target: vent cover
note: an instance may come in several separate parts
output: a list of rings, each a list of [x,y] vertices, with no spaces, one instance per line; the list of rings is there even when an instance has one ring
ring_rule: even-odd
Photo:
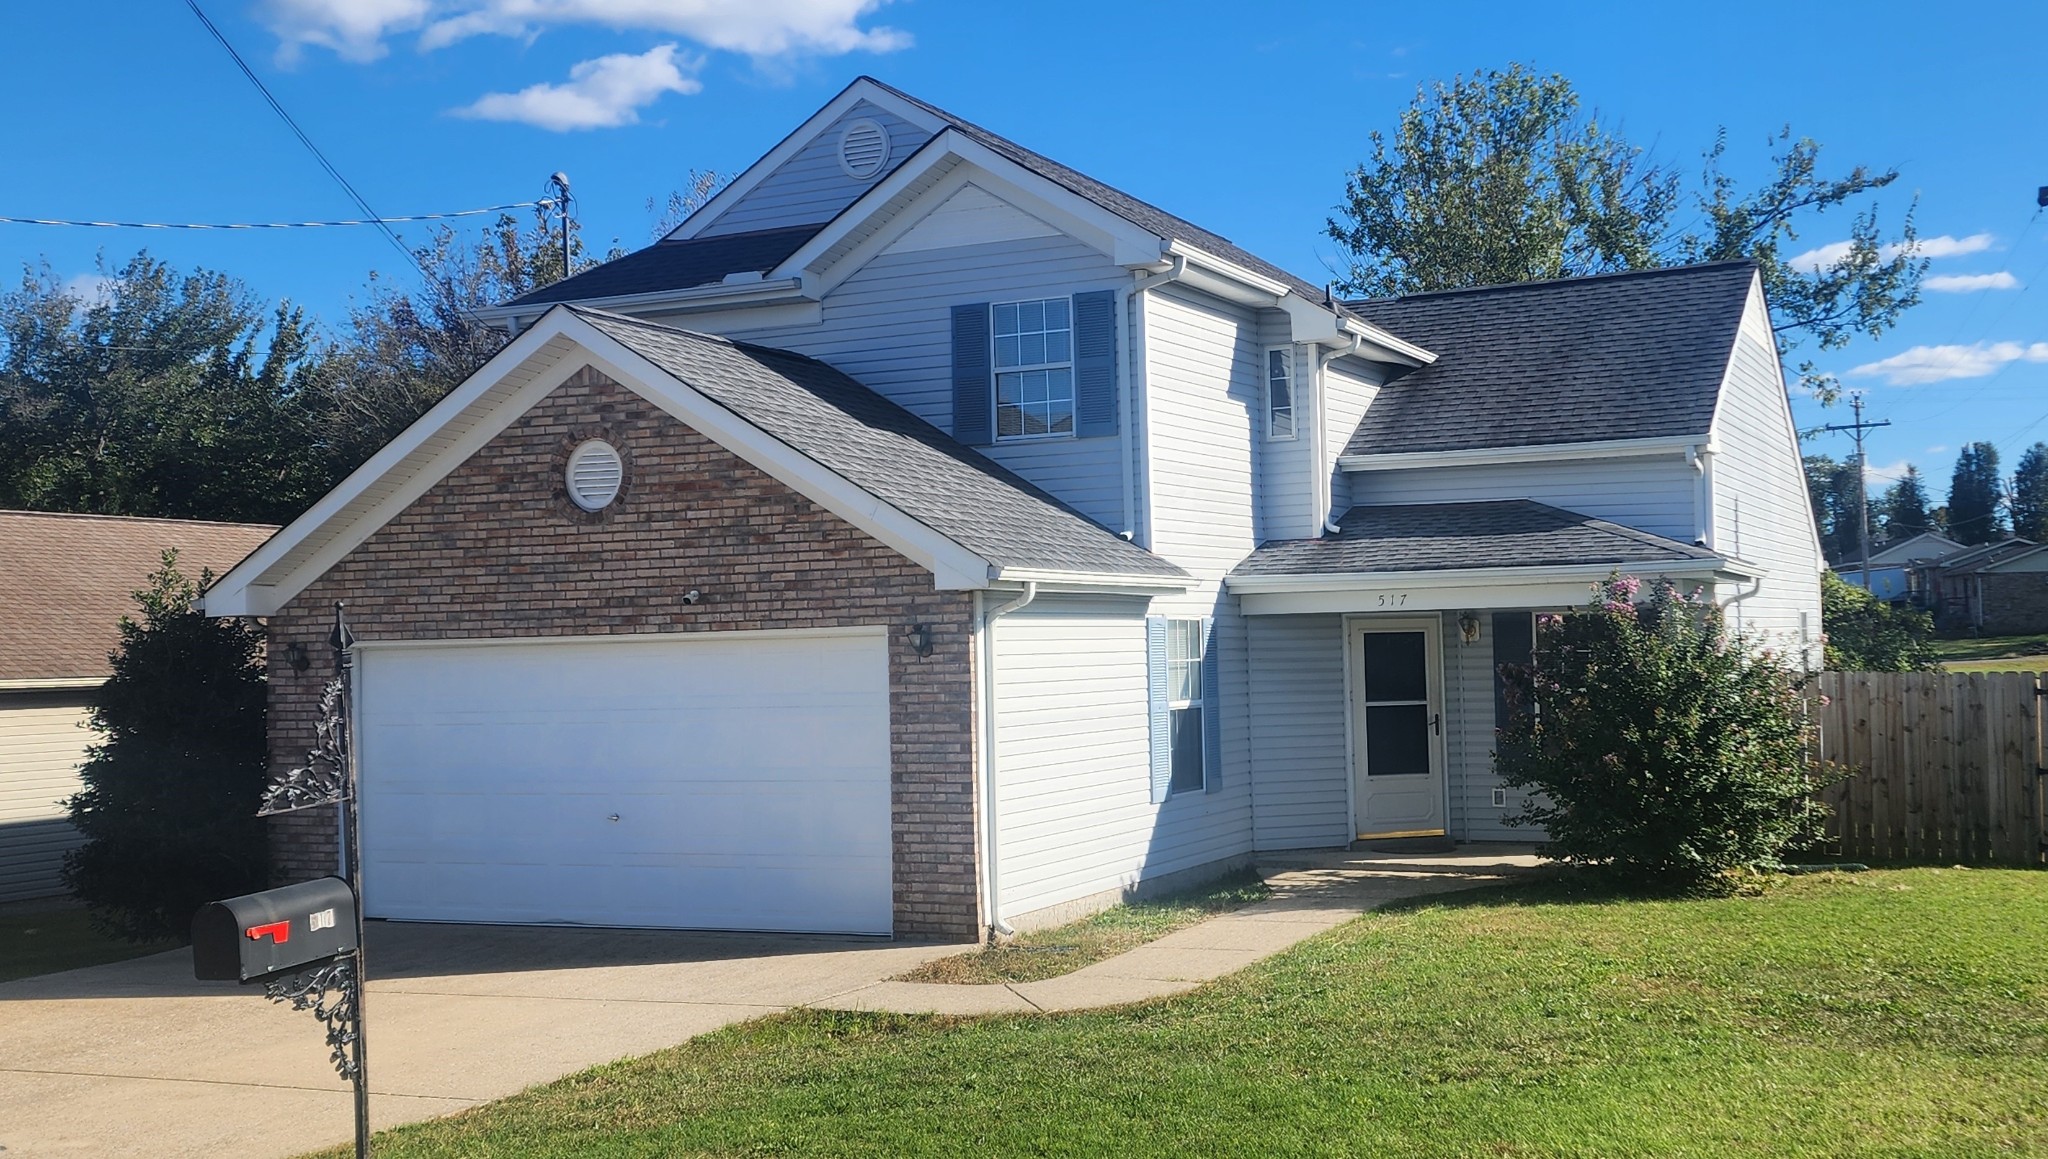
[[[593,512],[601,510],[613,502],[621,490],[623,478],[622,460],[616,448],[601,440],[589,440],[580,445],[570,454],[565,473],[568,493],[574,503],[584,510]]]
[[[839,162],[849,176],[859,180],[868,180],[879,174],[886,165],[890,150],[889,139],[884,129],[873,119],[861,119],[849,123],[842,129],[839,150]]]

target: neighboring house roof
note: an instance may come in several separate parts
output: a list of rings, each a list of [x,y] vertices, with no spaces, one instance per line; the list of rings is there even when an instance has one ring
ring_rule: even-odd
[[[674,290],[719,283],[736,274],[759,274],[771,270],[823,228],[823,222],[804,225],[708,237],[667,239],[511,300],[507,306],[543,304]]]
[[[2020,554],[2037,546],[2034,541],[2023,537],[2012,537],[2007,539],[1957,552],[1925,564],[1944,575],[1957,576],[1973,573],[2001,560]]]
[[[177,549],[180,571],[197,582],[203,572],[224,573],[277,530],[274,526],[146,518],[115,517],[0,510],[0,682],[97,679],[109,675],[108,653],[119,643],[118,621],[139,612],[133,595],[161,563],[164,550]]]
[[[1500,448],[1615,440],[1707,437],[1755,275],[1755,266],[1739,261],[1432,293],[1348,303],[1363,318],[1437,354],[1435,363],[1403,375],[1383,387],[1345,449],[1347,456]]]
[[[1548,568],[1599,565],[1630,568],[1723,561],[1714,552],[1575,512],[1524,499],[1352,507],[1339,522],[1341,532],[1324,538],[1268,542],[1237,566],[1231,576],[1415,572],[1507,567]]]
[[[825,363],[795,353],[682,330],[603,311],[573,306],[569,310],[686,384],[865,491],[889,503],[996,566],[1183,580],[1187,574],[1171,563],[1124,540],[1031,483]]]
[[[1880,545],[1871,555],[1872,568],[1938,560],[1965,550],[1965,545],[1934,532],[1922,532],[1906,539]],[[1845,561],[1837,567],[1860,567],[1860,561]]]
[[[2034,545],[2015,552],[2009,552],[1976,566],[1973,570],[1982,573],[2003,573],[2019,570],[2017,566],[2023,563],[2031,563],[2035,565],[2024,570],[2030,572],[2038,572],[2046,569],[2040,568],[2042,554],[2048,551],[2048,545]]]

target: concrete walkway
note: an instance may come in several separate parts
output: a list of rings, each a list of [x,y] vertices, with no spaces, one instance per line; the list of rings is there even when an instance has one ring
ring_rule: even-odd
[[[1026,983],[970,985],[882,981],[812,1004],[831,1009],[960,1015],[1070,1011],[1106,1007],[1174,995],[1239,970],[1388,902],[1502,881],[1540,863],[1530,847],[1467,847],[1450,854],[1407,855],[1332,853],[1261,864],[1260,871],[1273,889],[1270,898],[1161,938],[1123,954],[1055,978]]]
[[[370,926],[369,1053],[374,1125],[383,1128],[452,1113],[600,1063],[650,1053],[729,1024],[796,1007],[972,1014],[1072,1010],[1128,1003],[1188,991],[1392,900],[1501,880],[1536,863],[1526,851],[1496,849],[1414,857],[1330,854],[1265,866],[1273,897],[1059,978],[1013,986],[917,985],[879,981],[967,947],[841,938],[382,923]],[[189,953],[177,952],[0,984],[0,1148],[6,1159],[28,1156],[288,1156],[345,1142],[352,1132],[349,1089],[331,1071],[321,1029],[311,1015],[266,1002],[257,989],[191,981]]]

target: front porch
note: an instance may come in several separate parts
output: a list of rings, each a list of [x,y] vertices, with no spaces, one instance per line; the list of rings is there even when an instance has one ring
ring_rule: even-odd
[[[1499,666],[1526,663],[1534,646],[1536,615],[1582,605],[1597,582],[1618,569],[1698,587],[1738,583],[1751,574],[1743,565],[1696,547],[1533,502],[1515,501],[1352,508],[1335,536],[1267,545],[1240,566],[1227,581],[1247,620],[1254,843],[1258,851],[1339,847],[1361,840],[1440,836],[1463,842],[1531,841],[1543,834],[1508,824],[1524,805],[1522,794],[1503,785],[1492,767],[1495,737],[1507,714]]]

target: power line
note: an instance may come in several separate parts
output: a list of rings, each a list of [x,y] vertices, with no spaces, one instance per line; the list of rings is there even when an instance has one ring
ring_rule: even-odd
[[[384,227],[387,223],[432,221],[466,217],[517,209],[551,205],[547,200],[532,200],[458,211],[361,219],[256,223],[180,223],[101,221],[0,216],[0,224],[9,224],[66,227],[192,230],[262,230],[372,226]]]
[[[1856,445],[1859,510],[1859,543],[1861,554],[1860,584],[1868,591],[1871,586],[1869,552],[1868,462],[1864,443],[1866,431],[1891,425],[1889,420],[1866,422],[1863,418],[1864,399],[1860,393],[1852,396],[1852,407],[1856,421],[1849,424],[1831,424],[1818,428],[1825,432],[1850,432]]]
[[[321,167],[347,194],[364,215],[430,284],[433,279],[421,262],[359,192],[323,153],[289,113],[195,0],[186,0],[189,9],[230,56],[238,68]]]

